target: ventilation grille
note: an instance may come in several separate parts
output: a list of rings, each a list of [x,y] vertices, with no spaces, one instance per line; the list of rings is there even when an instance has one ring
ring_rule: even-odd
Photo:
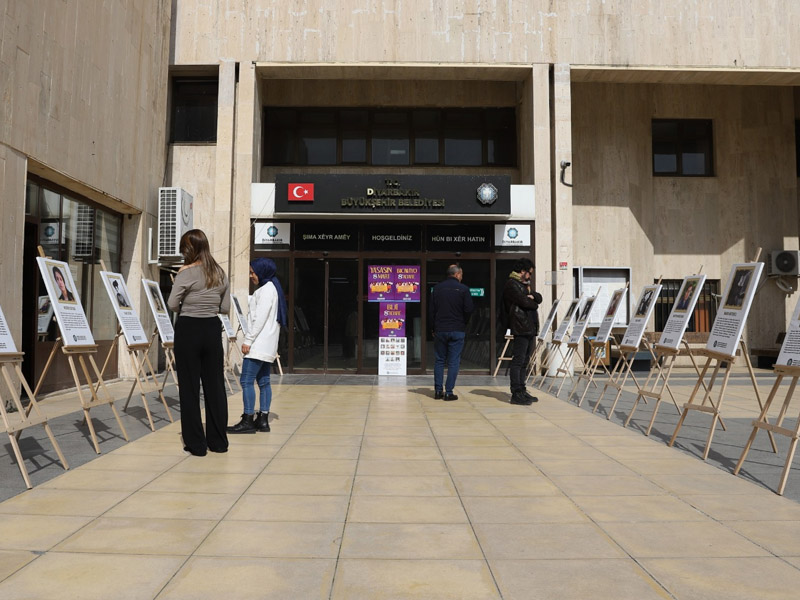
[[[95,218],[95,209],[85,204],[78,204],[76,212],[72,254],[74,258],[91,258],[93,254],[94,244]]]
[[[179,225],[179,213],[180,209],[179,200],[179,192],[178,188],[159,188],[158,253],[159,257],[168,257],[179,256],[178,245],[180,236]]]

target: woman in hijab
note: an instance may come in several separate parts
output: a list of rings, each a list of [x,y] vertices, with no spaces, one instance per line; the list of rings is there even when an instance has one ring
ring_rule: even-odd
[[[276,265],[271,259],[259,258],[250,262],[250,280],[257,288],[249,301],[248,328],[249,332],[242,345],[242,352],[244,356],[240,380],[243,392],[244,412],[240,422],[228,428],[228,433],[253,433],[257,431],[270,432],[268,419],[272,396],[270,381],[270,375],[272,364],[276,359],[281,324],[287,326],[287,307],[285,297],[276,273]],[[255,414],[255,395],[254,384],[258,385],[260,392],[260,411]]]

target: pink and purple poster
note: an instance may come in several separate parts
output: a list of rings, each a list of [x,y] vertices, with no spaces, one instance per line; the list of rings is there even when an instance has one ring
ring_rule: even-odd
[[[383,302],[395,300],[394,286],[395,282],[395,267],[391,265],[368,265],[368,279],[367,283],[368,289],[368,302]]]
[[[381,302],[379,310],[379,337],[405,337],[405,325],[406,315],[405,304],[401,302]]]
[[[398,265],[394,267],[395,277],[395,293],[394,300],[401,302],[420,302],[421,270],[420,265]]]

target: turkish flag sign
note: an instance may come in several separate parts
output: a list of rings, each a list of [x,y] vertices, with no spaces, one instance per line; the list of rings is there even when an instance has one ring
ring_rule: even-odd
[[[306,183],[290,183],[288,186],[288,201],[314,201],[314,184]]]

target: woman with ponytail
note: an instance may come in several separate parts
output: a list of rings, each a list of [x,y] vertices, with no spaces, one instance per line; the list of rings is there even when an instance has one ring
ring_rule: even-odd
[[[224,352],[222,347],[220,313],[228,313],[230,309],[229,283],[224,271],[211,255],[208,240],[203,231],[194,228],[181,237],[179,249],[184,258],[184,264],[177,274],[167,303],[170,309],[178,314],[175,326],[174,350],[178,380],[181,415],[181,429],[185,450],[196,456],[204,456],[208,452],[227,452],[228,446],[226,431],[228,408],[224,385]],[[200,384],[202,380],[206,414],[206,425],[204,434],[200,408]]]
[[[269,413],[272,397],[270,378],[272,364],[276,359],[281,325],[287,326],[287,306],[284,294],[276,273],[277,269],[274,261],[264,258],[257,258],[250,263],[250,280],[257,288],[249,301],[248,332],[242,345],[242,352],[244,356],[240,380],[243,392],[244,409],[240,422],[226,430],[230,433],[242,433],[269,432]],[[254,384],[258,385],[260,391],[259,402],[260,411],[256,414]]]

